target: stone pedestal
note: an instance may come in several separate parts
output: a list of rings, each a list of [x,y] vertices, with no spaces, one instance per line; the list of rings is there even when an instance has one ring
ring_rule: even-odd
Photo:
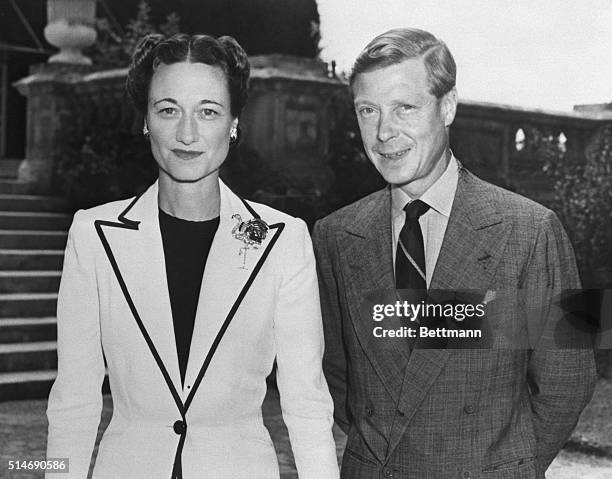
[[[27,111],[26,154],[18,170],[18,180],[30,183],[32,191],[39,193],[49,193],[53,191],[55,163],[69,139],[77,112],[77,105],[74,96],[74,84],[80,80],[83,73],[90,71],[88,67],[76,65],[54,64],[44,64],[33,67],[30,75],[14,84],[18,91],[27,98]]]

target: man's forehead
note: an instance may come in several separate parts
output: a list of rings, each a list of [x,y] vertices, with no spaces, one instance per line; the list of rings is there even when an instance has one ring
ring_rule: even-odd
[[[428,75],[423,60],[419,58],[408,59],[398,63],[381,67],[357,74],[353,82],[352,91],[355,103],[361,100],[380,98],[378,99],[386,99],[389,97],[410,95],[419,97],[430,96],[430,86],[428,80]]]

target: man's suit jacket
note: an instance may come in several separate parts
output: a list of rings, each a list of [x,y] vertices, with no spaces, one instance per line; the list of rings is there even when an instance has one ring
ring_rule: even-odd
[[[338,478],[335,445],[331,434],[333,404],[322,372],[323,338],[314,255],[304,222],[262,205],[241,200],[221,182],[220,223],[207,260],[201,288],[184,387],[181,385],[158,216],[157,183],[139,198],[115,202],[77,213],[70,230],[58,302],[58,375],[51,392],[48,408],[49,427],[48,458],[69,458],[70,473],[65,477],[86,478],[101,413],[101,387],[107,366],[113,400],[113,416],[99,447],[93,477],[100,479],[170,479],[177,451],[181,449],[183,479],[254,478],[279,478],[277,457],[268,432],[263,424],[261,408],[266,391],[266,379],[277,357],[277,379],[283,414],[301,478]],[[239,255],[243,242],[232,236],[236,213],[245,221],[259,216],[270,225],[270,231],[260,247]]]
[[[338,211],[317,223],[313,237],[318,266],[326,346],[324,369],[335,404],[335,420],[349,434],[342,467],[342,477],[357,479],[388,477],[424,479],[467,478],[544,478],[543,473],[571,433],[580,413],[592,395],[595,379],[593,352],[589,349],[551,349],[555,325],[546,323],[538,329],[540,339],[535,349],[416,349],[406,355],[405,341],[373,338],[371,321],[359,310],[368,291],[395,289],[390,219],[391,197],[388,187]],[[553,296],[563,289],[580,287],[573,253],[568,238],[554,213],[539,204],[485,182],[460,167],[458,185],[448,225],[429,289],[457,290],[465,289],[513,291],[517,299],[508,315],[508,322],[519,316],[518,311],[537,306],[542,294]]]

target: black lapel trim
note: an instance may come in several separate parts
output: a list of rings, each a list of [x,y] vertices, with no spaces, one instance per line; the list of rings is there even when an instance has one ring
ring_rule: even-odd
[[[140,222],[124,218],[140,197],[136,197],[118,216],[119,222],[100,220],[94,221],[94,225],[130,310],[163,376],[183,419],[189,407],[215,353],[225,333],[243,300],[266,260],[269,254],[285,227],[285,223],[276,223],[269,226],[270,230],[276,230],[259,260],[236,299],[214,340],[190,392],[184,404],[183,403],[158,352],[139,315],[109,244],[102,228],[104,226],[133,230],[137,230]],[[261,219],[260,215],[241,197],[242,202],[255,219]]]
[[[137,230],[140,223],[140,221],[134,221],[124,217],[132,208],[142,195],[138,195],[140,196],[135,197],[133,201],[118,215],[118,219],[121,223],[129,226]],[[114,223],[107,225],[110,226],[115,225]]]
[[[260,215],[251,207],[245,199],[241,198],[240,198],[242,202],[245,207],[255,219],[261,219]],[[283,226],[284,228],[284,223]],[[282,227],[281,230],[282,232]]]
[[[121,289],[133,316],[164,378],[176,404],[181,414],[184,418],[186,410],[178,393],[161,358],[154,345],[144,325],[134,304],[107,239],[102,229],[103,226],[113,227],[134,230],[138,230],[138,222],[127,219],[127,223],[119,223],[100,220],[96,220],[94,224],[108,258],[110,262]],[[131,207],[135,201],[120,215],[119,220]]]
[[[180,435],[176,450],[171,479],[182,479],[182,454],[187,432],[186,413],[217,349],[224,335],[241,303],[262,267],[272,248],[285,227],[285,223],[277,223],[269,226],[269,230],[276,229],[275,234],[270,240],[266,248],[231,308],[208,353],[185,403],[181,399],[160,356],[141,319],[130,295],[115,258],[102,228],[104,226],[134,230],[138,230],[140,222],[125,218],[125,216],[134,205],[140,197],[136,197],[118,217],[119,222],[99,220],[94,221],[94,225],[130,310],[155,360],[182,417],[182,431],[175,429],[176,433]],[[246,208],[256,220],[261,218],[246,201],[241,199]]]
[[[236,312],[267,258],[272,248],[285,227],[285,223],[277,223],[269,226],[270,230],[276,229],[275,235],[271,238],[265,250],[236,299],[209,350],[202,366],[185,403],[185,411],[188,409],[198,388],[202,381],[210,363],[220,343]],[[256,219],[260,218],[244,200],[242,201]]]

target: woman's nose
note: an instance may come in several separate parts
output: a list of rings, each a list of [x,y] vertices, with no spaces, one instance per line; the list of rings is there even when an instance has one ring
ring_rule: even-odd
[[[187,145],[194,143],[198,140],[198,126],[195,118],[187,116],[183,116],[180,120],[177,126],[176,139],[180,142]]]

